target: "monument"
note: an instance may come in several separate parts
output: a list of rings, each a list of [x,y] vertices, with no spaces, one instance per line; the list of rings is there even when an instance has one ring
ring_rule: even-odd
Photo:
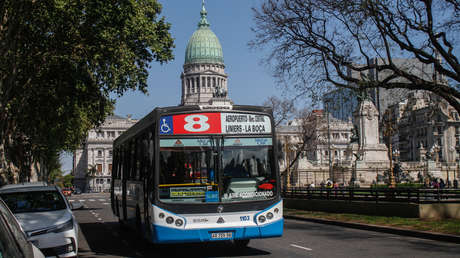
[[[362,99],[356,111],[353,112],[355,126],[358,132],[358,142],[350,144],[348,149],[353,155],[354,166],[353,173],[351,180],[351,184],[355,184],[359,182],[364,183],[368,183],[378,179],[377,174],[379,171],[383,173],[385,170],[389,169],[389,164],[388,149],[386,145],[379,142],[379,123],[378,112],[373,102],[368,99]]]

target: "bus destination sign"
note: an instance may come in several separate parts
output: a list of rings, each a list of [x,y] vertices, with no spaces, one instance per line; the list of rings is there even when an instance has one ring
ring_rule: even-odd
[[[196,113],[192,114],[185,114],[160,117],[159,126],[159,131],[161,135],[192,134],[268,134],[272,132],[269,116],[264,115],[237,113]]]

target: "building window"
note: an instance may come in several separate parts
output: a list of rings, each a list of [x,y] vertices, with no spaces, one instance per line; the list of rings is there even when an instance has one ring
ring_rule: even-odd
[[[102,157],[103,155],[103,151],[102,150],[98,150],[97,153],[97,157]]]
[[[112,172],[112,164],[108,164],[108,169],[110,176]]]
[[[100,138],[104,138],[104,132],[102,131],[97,131],[97,137]]]
[[[115,138],[115,131],[112,131],[108,132],[109,137],[114,138]]]
[[[109,150],[109,157],[112,157],[113,153],[113,151],[111,150]]]
[[[102,173],[102,164],[97,164],[97,173],[100,174]]]

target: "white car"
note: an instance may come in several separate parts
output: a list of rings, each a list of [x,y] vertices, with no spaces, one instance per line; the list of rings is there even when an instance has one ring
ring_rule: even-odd
[[[15,217],[0,197],[0,257],[30,258],[44,258],[44,256],[38,248],[36,247],[28,240],[16,218]]]
[[[5,202],[16,217],[31,242],[37,246],[46,257],[76,257],[78,253],[78,224],[71,210],[71,206],[60,190],[58,186],[48,186],[43,183],[28,183],[24,184],[7,185],[0,188],[0,196]]]

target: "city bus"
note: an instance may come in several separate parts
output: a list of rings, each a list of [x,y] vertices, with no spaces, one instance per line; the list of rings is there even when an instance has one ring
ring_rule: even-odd
[[[280,180],[272,110],[267,107],[231,105],[233,106],[184,106],[156,108],[115,140],[113,146],[113,167],[111,185],[111,204],[113,212],[123,226],[133,228],[148,241],[155,244],[215,241],[229,240],[237,246],[244,247],[254,238],[280,237],[283,232],[283,206],[280,194]]]

